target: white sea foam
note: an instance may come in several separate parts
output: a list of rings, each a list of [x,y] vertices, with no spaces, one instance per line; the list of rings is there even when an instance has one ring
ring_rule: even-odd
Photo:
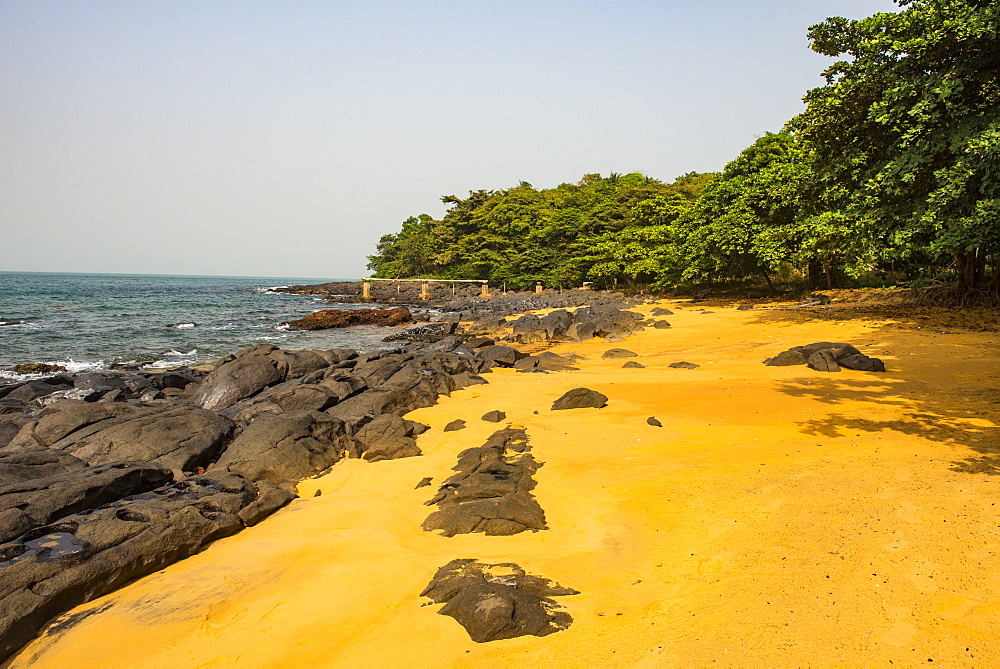
[[[170,326],[168,326],[177,329],[190,329],[196,327],[196,323],[182,323]]]
[[[82,372],[106,370],[108,367],[107,363],[101,361],[95,362],[78,362],[71,359],[65,360],[52,360],[44,361],[44,364],[57,365],[64,367],[67,373],[77,374]],[[8,381],[21,382],[35,380],[48,377],[62,372],[44,373],[24,374],[20,374],[7,370],[0,370],[0,379]]]
[[[290,329],[290,327],[287,323],[284,323],[277,325],[275,329],[282,331],[286,331]]]
[[[283,294],[276,292],[280,289],[288,288],[290,286],[284,285],[280,286],[260,287],[255,288],[257,292],[265,294]]]

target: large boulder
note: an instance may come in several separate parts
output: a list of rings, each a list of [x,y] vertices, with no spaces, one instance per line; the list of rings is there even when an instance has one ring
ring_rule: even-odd
[[[220,365],[203,381],[191,400],[203,408],[211,410],[219,410],[258,393],[263,389],[281,382],[284,378],[275,361],[265,355],[250,355],[234,359]]]
[[[465,628],[472,640],[479,643],[527,635],[544,636],[569,628],[573,618],[550,597],[580,594],[576,591],[540,577],[529,575],[515,563],[483,564],[471,559],[456,559],[439,569],[421,595],[445,606],[438,610],[440,614],[452,617]]]
[[[137,407],[125,404],[109,403],[92,404],[65,400],[46,409],[38,420],[24,426],[12,442],[3,451],[45,448],[66,452],[93,465],[125,460],[157,462],[179,473],[195,471],[197,467],[206,467],[219,453],[233,426],[231,421],[212,412],[184,405],[164,405],[149,407]]]
[[[0,546],[0,661],[31,640],[48,621],[67,610],[108,593],[137,578],[151,573],[197,552],[210,541],[235,533],[245,526],[238,513],[257,497],[252,483],[234,474],[221,472],[213,475],[195,476],[143,494],[107,504],[103,508],[64,517],[54,524],[34,529],[12,542]]]
[[[599,392],[584,388],[577,388],[567,392],[553,403],[551,410],[560,410],[580,408],[602,408],[607,405],[608,397]]]
[[[53,522],[68,515],[96,508],[131,495],[141,494],[170,483],[174,479],[171,471],[165,467],[151,463],[133,462],[118,462],[86,468],[0,487],[0,543],[8,542],[30,530]]]
[[[232,442],[210,471],[227,469],[253,481],[267,481],[280,488],[287,489],[294,486],[294,482],[323,471],[340,460],[345,454],[350,444],[341,421],[319,412],[299,411],[260,417]]]
[[[477,356],[484,359],[494,361],[498,366],[507,367],[511,367],[519,360],[523,359],[527,355],[516,349],[508,346],[498,345],[492,345],[482,348],[477,352]]]
[[[364,426],[353,436],[356,446],[356,453],[365,459],[371,462],[417,456],[421,455],[421,451],[413,438],[416,426],[420,424],[405,420],[393,414],[386,414],[378,416]]]

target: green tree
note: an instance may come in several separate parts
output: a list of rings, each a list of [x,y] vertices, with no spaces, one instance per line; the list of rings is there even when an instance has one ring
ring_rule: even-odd
[[[892,259],[912,260],[921,254],[954,259],[961,296],[984,286],[992,269],[991,289],[995,297],[1000,271],[1000,199],[1000,3],[981,0],[896,0],[903,10],[854,21],[835,17],[809,29],[812,50],[833,57],[847,56],[825,71],[826,84],[806,94],[807,110],[791,123],[813,151],[813,184],[805,204],[805,214],[840,231],[841,252],[861,263]]]

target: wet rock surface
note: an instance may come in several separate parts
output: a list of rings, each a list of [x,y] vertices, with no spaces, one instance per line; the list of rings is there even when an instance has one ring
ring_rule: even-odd
[[[444,605],[438,612],[453,618],[464,627],[473,641],[480,643],[528,635],[545,636],[568,628],[572,623],[572,618],[552,597],[574,595],[578,592],[541,577],[530,575],[515,563],[484,564],[472,559],[456,559],[439,569],[421,595]]]
[[[290,321],[285,324],[294,330],[314,330],[346,327],[356,325],[366,325],[393,326],[411,322],[412,318],[410,311],[405,307],[398,307],[390,309],[321,310],[308,315],[301,319]]]
[[[544,512],[530,492],[536,485],[532,477],[540,465],[529,452],[528,439],[524,431],[510,428],[494,433],[484,446],[468,449],[459,454],[457,464],[452,470],[459,472],[447,479],[427,505],[437,505],[438,509],[430,514],[421,527],[427,531],[440,530],[444,536],[481,532],[487,535],[512,535],[528,530],[536,531],[546,529]]]

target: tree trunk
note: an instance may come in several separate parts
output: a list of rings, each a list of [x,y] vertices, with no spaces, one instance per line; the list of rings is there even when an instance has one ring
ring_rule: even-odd
[[[828,263],[824,263],[823,268],[824,273],[825,271],[827,282],[827,290],[833,290],[833,284],[831,268]]]
[[[773,296],[777,292],[774,287],[767,271],[765,269],[762,273],[767,285],[770,292]]]
[[[821,266],[814,258],[808,261],[808,274],[809,288],[812,290],[818,289],[819,285],[821,270]]]

